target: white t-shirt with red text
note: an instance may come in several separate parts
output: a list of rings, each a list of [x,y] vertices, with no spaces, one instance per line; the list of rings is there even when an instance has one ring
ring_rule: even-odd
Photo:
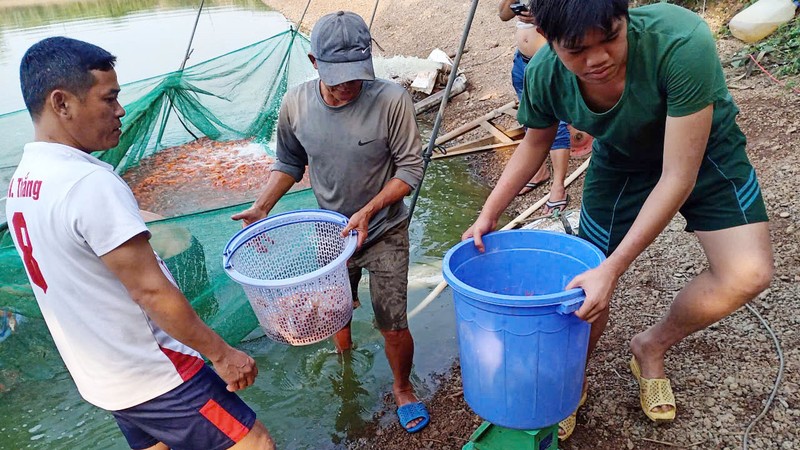
[[[22,159],[12,178],[7,193],[6,213],[11,235],[23,261],[37,301],[60,354],[84,399],[101,408],[114,411],[135,406],[170,391],[195,374],[205,364],[199,353],[174,339],[157,326],[131,297],[125,287],[99,258],[141,233],[149,233],[138,211],[138,205],[129,187],[113,170],[111,166],[80,150],[54,143],[35,142],[26,145]],[[174,283],[162,260],[158,259],[165,274]]]

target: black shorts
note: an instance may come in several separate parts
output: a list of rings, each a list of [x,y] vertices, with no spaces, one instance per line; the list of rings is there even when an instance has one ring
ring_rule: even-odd
[[[768,220],[756,173],[742,149],[722,157],[705,156],[701,165],[695,187],[679,210],[687,222],[686,231],[714,231]],[[591,242],[608,255],[614,251],[629,230],[646,200],[659,180],[662,170],[644,171],[621,171],[602,167],[592,161],[587,173],[584,186],[579,232],[581,237]]]

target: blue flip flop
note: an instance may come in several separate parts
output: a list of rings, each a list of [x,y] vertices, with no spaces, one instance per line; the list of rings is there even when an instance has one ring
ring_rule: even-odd
[[[430,421],[430,417],[426,407],[422,402],[414,402],[416,403],[411,403],[398,407],[397,412],[398,419],[402,427],[409,433],[415,433],[426,427]],[[424,419],[418,424],[411,428],[406,428],[407,423],[420,418]]]

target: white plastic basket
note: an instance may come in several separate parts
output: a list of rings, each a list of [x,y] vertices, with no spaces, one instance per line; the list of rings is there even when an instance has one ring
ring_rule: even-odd
[[[227,274],[242,286],[265,334],[275,341],[292,345],[308,345],[328,338],[343,328],[352,317],[352,298],[346,261],[355,251],[357,240],[355,232],[343,238],[341,234],[349,219],[338,213],[325,210],[299,210],[268,217],[252,224],[232,237],[223,251],[223,265]]]

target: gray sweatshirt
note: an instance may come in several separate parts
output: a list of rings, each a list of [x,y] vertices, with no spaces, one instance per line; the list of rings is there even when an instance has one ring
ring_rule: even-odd
[[[277,160],[272,169],[283,172],[300,181],[308,164],[312,188],[320,207],[338,212],[349,217],[373,199],[392,178],[400,179],[413,189],[417,188],[422,176],[421,142],[412,100],[404,88],[389,81],[377,79],[371,82],[363,82],[361,93],[355,100],[341,107],[332,107],[324,104],[318,82],[315,78],[286,92],[280,112],[277,130]],[[377,212],[370,221],[367,242],[375,240],[386,231],[407,218],[407,208],[402,200]]]

